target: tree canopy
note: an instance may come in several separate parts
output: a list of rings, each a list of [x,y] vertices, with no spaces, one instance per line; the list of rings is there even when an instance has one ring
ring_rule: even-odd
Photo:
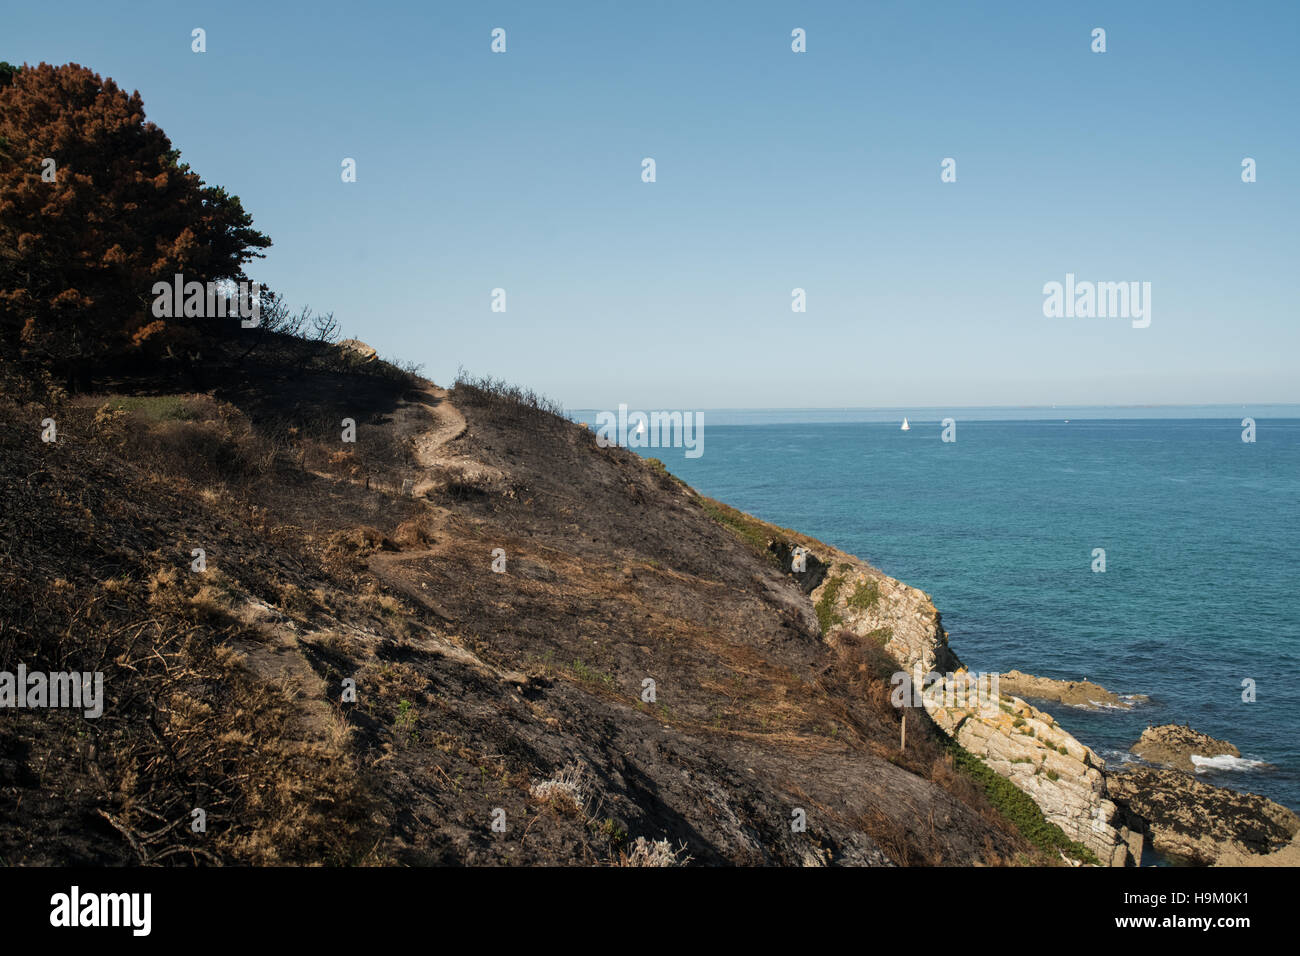
[[[0,63],[0,344],[7,355],[15,353],[68,370],[143,348],[157,353],[193,333],[182,319],[159,319],[151,313],[152,285],[182,272],[187,281],[247,280],[243,267],[272,242],[255,228],[237,196],[202,182],[156,124],[146,121],[141,97],[77,64],[41,65],[16,68]]]

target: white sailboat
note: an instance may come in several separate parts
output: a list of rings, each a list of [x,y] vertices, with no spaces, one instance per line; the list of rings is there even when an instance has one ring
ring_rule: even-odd
[[[910,426],[908,422],[906,415],[900,428],[900,430],[905,431],[910,430]]]

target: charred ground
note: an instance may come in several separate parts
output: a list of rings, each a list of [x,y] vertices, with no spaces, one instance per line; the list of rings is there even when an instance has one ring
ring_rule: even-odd
[[[328,346],[285,340],[255,356],[206,369],[202,392],[154,377],[103,382],[96,394],[0,402],[0,592],[0,669],[104,671],[106,704],[100,720],[52,710],[0,712],[0,857],[6,863],[621,863],[655,858],[709,864],[999,864],[1043,859],[954,760],[922,710],[908,710],[908,749],[898,752],[900,713],[887,702],[893,661],[869,641],[826,641],[806,593],[772,556],[794,536],[697,495],[656,464],[623,449],[598,448],[591,431],[556,415],[545,401],[489,381],[462,381],[449,392],[382,362],[358,363]],[[56,419],[58,442],[41,442],[41,421]],[[207,833],[191,831],[192,809],[207,811]],[[192,549],[205,549],[207,571],[191,571]],[[343,418],[356,422],[356,443],[341,442]],[[806,811],[807,832],[791,829],[795,808]],[[505,811],[506,833],[492,832],[494,810]],[[356,702],[344,702],[344,680],[356,681]],[[655,702],[641,700],[646,678],[655,681]]]

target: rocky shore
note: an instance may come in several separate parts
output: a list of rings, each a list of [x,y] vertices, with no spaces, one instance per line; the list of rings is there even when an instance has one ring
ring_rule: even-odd
[[[1180,770],[1134,767],[1108,776],[1109,792],[1114,801],[1147,823],[1147,835],[1155,850],[1204,865],[1233,861],[1232,865],[1251,865],[1288,846],[1300,833],[1300,817],[1288,809],[1264,797],[1209,785]]]
[[[886,576],[854,557],[809,539],[801,543],[811,548],[801,577],[826,631],[845,629],[860,638],[875,639],[908,673],[935,685],[922,697],[927,714],[956,742],[1032,798],[1048,821],[1086,848],[1105,866],[1139,866],[1144,846],[1200,864],[1277,865],[1300,854],[1300,817],[1267,798],[1210,785],[1194,778],[1194,757],[1241,756],[1232,744],[1175,724],[1146,730],[1132,753],[1162,768],[1138,768],[1114,773],[1092,749],[1079,742],[1049,714],[1026,702],[1025,697],[1090,708],[1129,708],[1146,699],[1138,694],[1121,696],[1093,682],[1042,678],[1015,670],[998,675],[998,697],[991,701],[970,701],[955,692],[972,678],[952,648],[930,596]],[[775,549],[787,557],[793,546],[787,543]]]
[[[1207,758],[1224,755],[1241,758],[1240,750],[1226,740],[1220,740],[1194,730],[1188,726],[1172,725],[1148,727],[1129,751],[1151,764],[1192,773],[1198,769],[1193,757]]]
[[[1130,827],[1127,813],[1109,798],[1104,760],[1072,736],[1049,715],[1001,689],[997,702],[956,704],[958,687],[965,684],[970,674],[950,646],[938,612],[928,594],[885,576],[859,559],[815,542],[819,562],[828,568],[811,594],[824,628],[843,628],[862,638],[876,639],[907,673],[933,674],[943,686],[938,693],[924,695],[924,708],[938,726],[962,746],[1033,799],[1048,822],[1055,824],[1071,839],[1086,847],[1103,865],[1120,866],[1139,864],[1143,843],[1141,828]]]
[[[1000,675],[1000,686],[1006,692],[1020,697],[1060,702],[1070,706],[1091,709],[1111,708],[1116,709],[1130,709],[1147,699],[1145,695],[1138,694],[1121,696],[1093,682],[1086,680],[1061,680],[1027,674],[1014,669]]]

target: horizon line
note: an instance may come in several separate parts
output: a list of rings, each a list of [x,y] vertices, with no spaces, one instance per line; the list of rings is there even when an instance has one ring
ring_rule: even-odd
[[[810,406],[699,406],[698,411],[721,411],[744,412],[767,411],[802,412],[813,411],[939,411],[957,409],[1022,410],[1083,409],[1150,409],[1284,407],[1300,408],[1300,402],[1273,402],[1142,403],[1120,404],[987,405],[869,406],[816,405]],[[596,411],[603,410],[602,405],[573,405],[567,410]],[[631,403],[619,403],[631,407]]]

